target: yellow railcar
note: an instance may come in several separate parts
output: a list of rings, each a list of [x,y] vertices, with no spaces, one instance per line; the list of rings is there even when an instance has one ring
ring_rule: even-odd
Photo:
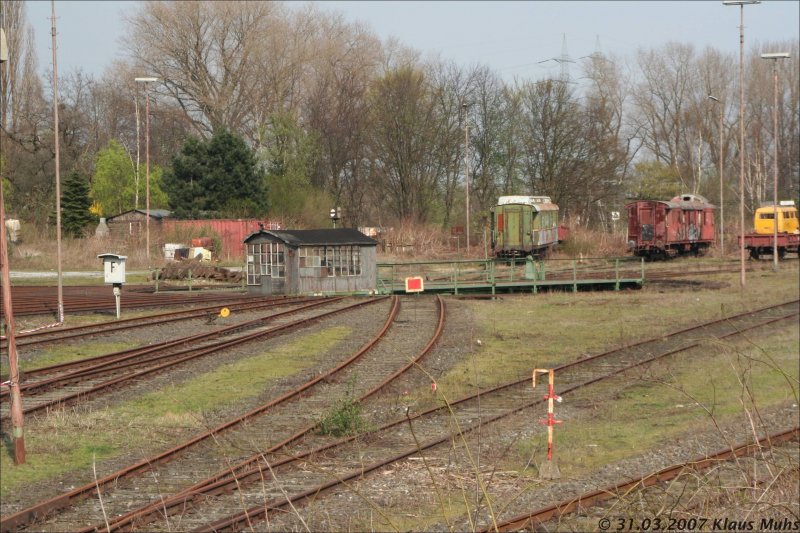
[[[795,234],[800,232],[800,225],[798,217],[798,211],[792,202],[781,202],[777,207],[777,213],[778,233],[782,233]],[[775,218],[776,210],[774,205],[759,207],[755,214],[754,225],[756,234],[765,235],[773,235],[775,230]]]

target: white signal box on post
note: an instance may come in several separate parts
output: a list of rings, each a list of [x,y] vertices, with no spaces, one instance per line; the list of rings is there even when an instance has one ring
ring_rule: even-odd
[[[125,262],[128,257],[110,253],[98,254],[98,258],[102,259],[104,264],[104,282],[107,284],[120,285],[124,283],[126,275],[125,270]]]
[[[120,300],[122,283],[125,283],[125,261],[128,257],[110,253],[98,254],[98,258],[102,259],[104,263],[104,283],[113,285],[113,293],[115,297],[116,309],[116,318],[120,319]]]

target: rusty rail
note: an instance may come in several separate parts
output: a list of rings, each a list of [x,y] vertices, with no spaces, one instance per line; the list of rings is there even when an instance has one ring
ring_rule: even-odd
[[[291,391],[236,418],[218,426],[170,449],[110,474],[96,481],[74,489],[66,493],[39,503],[6,517],[0,517],[0,532],[12,531],[60,509],[67,507],[80,500],[95,495],[97,491],[116,483],[120,478],[144,471],[155,465],[165,463],[191,447],[238,425],[247,420],[260,415],[275,406],[303,392],[313,385],[325,379],[362,355],[382,338],[396,317],[399,304],[397,297],[393,297],[393,304],[386,322],[378,334],[361,348],[354,356],[330,371]],[[384,300],[389,297],[382,297],[357,304],[363,305]]]
[[[534,511],[516,516],[498,523],[494,526],[477,531],[485,533],[493,531],[515,531],[523,529],[541,527],[545,522],[586,507],[595,505],[616,497],[617,494],[626,492],[637,487],[645,488],[660,482],[669,481],[679,476],[685,469],[704,470],[713,467],[716,463],[749,454],[762,448],[797,438],[800,433],[800,426],[793,429],[768,435],[757,441],[721,450],[714,454],[701,456],[682,464],[670,467],[636,478],[580,495]]]

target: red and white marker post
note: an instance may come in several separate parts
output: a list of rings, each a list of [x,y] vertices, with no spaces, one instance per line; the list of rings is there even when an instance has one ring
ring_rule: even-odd
[[[547,373],[549,380],[548,394],[542,397],[548,401],[548,415],[546,420],[541,420],[540,423],[547,425],[548,433],[547,460],[540,467],[540,476],[544,479],[555,479],[560,478],[560,473],[556,463],[552,461],[553,451],[553,434],[555,425],[563,422],[555,419],[554,412],[554,401],[561,402],[561,397],[554,393],[554,369],[534,369],[532,373],[532,384],[534,389],[536,385],[536,377],[537,373]]]

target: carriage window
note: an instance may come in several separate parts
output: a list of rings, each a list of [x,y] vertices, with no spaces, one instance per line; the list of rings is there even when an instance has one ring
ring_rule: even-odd
[[[774,219],[774,213],[761,213],[759,218],[763,220],[769,219],[770,220]]]

